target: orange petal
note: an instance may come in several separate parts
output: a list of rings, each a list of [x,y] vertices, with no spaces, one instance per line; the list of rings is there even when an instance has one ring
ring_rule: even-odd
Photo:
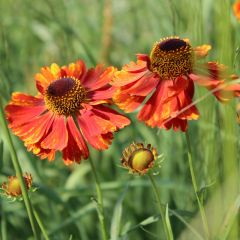
[[[92,111],[95,114],[99,116],[101,116],[102,119],[106,119],[106,120],[111,122],[116,128],[117,130],[123,128],[128,125],[130,124],[130,120],[123,115],[120,114],[114,110],[108,107],[101,105],[103,106],[95,106]]]
[[[51,64],[51,68],[50,66],[51,71],[54,76],[55,79],[58,79],[60,76],[60,70],[61,70],[59,66],[55,63]]]
[[[124,93],[120,90],[122,89],[118,89],[114,95],[113,98],[114,103],[121,109],[125,111],[127,113],[132,112],[138,108],[143,102],[145,98],[145,96],[132,96],[127,93]]]
[[[147,64],[145,60],[139,60],[136,62],[131,61],[130,63],[125,65],[126,66],[123,66],[122,70],[133,73],[141,72],[146,70]]]
[[[50,68],[46,66],[46,67],[41,68],[41,73],[37,73],[35,76],[36,86],[40,93],[44,94],[45,91],[49,85],[52,81],[57,80],[55,79],[59,77],[56,77],[55,74],[57,70],[57,64],[52,64],[52,67]],[[52,71],[51,69],[53,69],[53,73]]]
[[[118,87],[126,85],[134,82],[138,80],[144,76],[146,74],[147,70],[141,72],[133,73],[123,70],[116,72],[113,79],[111,83],[112,85]]]
[[[102,149],[106,149],[111,142],[112,137],[112,133],[125,126],[131,122],[127,118],[119,114],[115,111],[106,107],[102,106],[95,106],[90,110],[82,111],[78,119],[79,124],[84,136],[87,140],[87,142],[91,144],[94,148],[101,150]]]
[[[209,51],[210,51],[212,47],[210,46],[212,45],[208,45],[207,44],[199,46],[198,46],[194,48],[194,51],[197,57],[198,58],[202,58],[207,56]]]
[[[104,69],[103,65],[100,64],[95,67],[97,68],[90,68],[87,72],[85,76],[81,79],[81,84],[82,82],[83,86],[89,89],[92,89],[96,83],[97,83],[104,71]]]
[[[94,84],[93,83],[90,89],[91,91],[94,90],[101,88],[108,84],[109,84],[113,77],[115,72],[116,72],[116,68],[114,67],[109,67],[98,77],[100,78],[96,78],[96,80]]]
[[[233,12],[235,16],[237,19],[238,20],[240,21],[240,1],[239,0],[235,0],[237,1],[233,4]]]
[[[19,126],[30,121],[32,119],[38,116],[46,110],[43,99],[35,98],[35,97],[20,93],[14,93],[12,96],[12,101],[6,106],[5,110],[7,118],[10,123],[10,128],[14,127]]]
[[[50,133],[48,135],[41,143],[41,147],[47,149],[63,150],[66,146],[67,145],[68,137],[65,121],[64,117],[62,116],[54,116],[54,121],[52,125],[52,129]]]
[[[180,87],[181,91],[178,89],[176,81],[167,80],[169,81],[163,81],[157,88],[155,92],[152,96],[146,103],[139,113],[138,115],[138,119],[145,122],[148,125],[152,127],[166,128],[168,129],[172,127],[176,130],[180,129],[183,131],[185,130],[187,125],[185,120],[190,120],[197,119],[199,115],[196,107],[191,105],[192,103],[193,90],[194,90],[192,82],[188,81],[188,84],[186,88],[181,88]],[[169,93],[168,95],[170,87],[172,92],[169,96]],[[174,94],[172,89],[175,89],[176,93]]]
[[[85,141],[81,133],[77,128],[72,118],[73,117],[69,117],[67,123],[68,139],[68,143],[66,147],[66,148],[63,149],[63,159],[65,164],[68,165],[74,162],[80,163],[80,162],[82,158],[87,159],[89,155],[89,151]]]
[[[158,76],[154,74],[149,71],[141,78],[137,81],[131,86],[127,87],[125,92],[129,94],[129,95],[142,96],[146,96],[152,92],[155,87],[156,87],[160,80]]]

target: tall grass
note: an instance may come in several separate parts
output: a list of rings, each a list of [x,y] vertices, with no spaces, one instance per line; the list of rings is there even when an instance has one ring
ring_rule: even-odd
[[[21,91],[36,94],[33,75],[39,71],[40,67],[55,62],[61,65],[74,61],[80,58],[87,62],[89,67],[98,62],[102,62],[120,67],[131,60],[135,60],[135,53],[149,53],[153,43],[163,37],[176,35],[190,39],[193,46],[206,43],[214,46],[207,59],[216,60],[229,66],[229,72],[234,70],[239,74],[240,56],[235,53],[240,44],[240,25],[232,14],[231,6],[234,1],[226,0],[168,0],[123,0],[119,1],[109,0],[71,0],[67,1],[61,0],[31,1],[27,0],[7,1],[2,0],[0,4],[0,82],[0,92],[6,105],[13,91]],[[168,205],[174,239],[199,239],[205,235],[198,206],[192,186],[187,157],[187,148],[184,133],[152,129],[137,121],[134,113],[128,115],[132,120],[132,125],[115,134],[114,142],[107,151],[101,152],[91,149],[91,157],[99,176],[103,195],[105,218],[108,231],[111,235],[111,240],[122,239],[164,239],[164,231],[161,227],[161,218],[157,211],[157,203],[152,192],[151,185],[146,176],[131,176],[119,166],[122,149],[134,141],[140,141],[150,143],[157,148],[159,152],[164,154],[164,161],[156,179],[163,203]],[[229,103],[220,105],[212,95],[197,104],[201,115],[200,120],[190,122],[189,129],[193,158],[193,163],[198,185],[198,193],[204,205],[209,225],[210,239],[240,239],[239,192],[239,127],[236,120],[236,104],[239,100],[233,100]],[[13,136],[14,143],[23,171],[32,173],[34,182],[38,190],[30,196],[33,205],[47,231],[50,239],[62,240],[69,239],[101,239],[101,234],[95,204],[95,186],[89,162],[84,160],[80,165],[65,166],[59,155],[54,162],[41,161],[31,153],[27,152],[21,141]],[[10,202],[1,196],[0,225],[2,239],[33,239],[26,211],[22,202]],[[0,125],[0,181],[5,181],[7,176],[15,174],[11,161],[10,153]],[[195,100],[206,94],[206,90],[196,87]]]

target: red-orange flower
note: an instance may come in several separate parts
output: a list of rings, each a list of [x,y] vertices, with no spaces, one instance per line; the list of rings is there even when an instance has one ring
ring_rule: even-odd
[[[38,93],[36,97],[20,93],[13,93],[11,102],[7,106],[5,110],[9,122],[9,126],[16,135],[22,140],[29,151],[31,151],[42,159],[47,158],[51,161],[54,159],[56,151],[61,151],[65,164],[70,164],[74,162],[80,163],[82,158],[87,159],[89,155],[89,151],[86,142],[99,150],[107,149],[113,137],[113,133],[131,123],[128,119],[103,104],[110,103],[115,88],[108,84],[116,70],[113,66],[106,69],[101,65],[98,65],[94,68],[87,70],[83,61],[78,61],[67,66],[60,67],[56,64],[53,64],[49,67],[43,67],[40,72],[35,76]]]
[[[19,180],[16,176],[9,176],[8,178],[8,182],[3,182],[2,187],[6,195],[14,197],[21,196],[22,194],[22,192]],[[27,189],[28,191],[31,188],[32,184],[32,178],[31,174],[26,173],[23,177],[24,182]]]
[[[233,5],[233,12],[238,21],[240,21],[240,0],[236,0],[234,4]]]
[[[224,78],[222,78],[224,67],[218,63],[210,62],[201,65],[197,63],[198,59],[206,56],[211,47],[208,45],[204,45],[194,48],[190,44],[188,39],[181,39],[177,37],[164,39],[154,44],[153,48],[149,56],[144,54],[137,54],[137,62],[131,62],[125,65],[121,71],[116,72],[111,85],[118,87],[114,95],[113,99],[118,106],[126,112],[132,112],[138,108],[149,95],[150,97],[141,109],[138,115],[138,119],[145,122],[148,126],[169,129],[173,127],[174,130],[179,130],[186,131],[187,127],[187,120],[197,120],[199,116],[198,110],[192,101],[194,93],[194,82],[204,86],[210,90],[219,89],[218,91],[214,91],[214,95],[221,101],[227,101],[234,95],[240,95],[240,85],[232,85],[225,88],[225,83]],[[206,71],[202,73],[198,72],[199,68]]]

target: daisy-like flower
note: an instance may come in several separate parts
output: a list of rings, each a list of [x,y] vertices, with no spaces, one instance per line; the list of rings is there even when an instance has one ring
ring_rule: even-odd
[[[146,102],[138,114],[138,119],[145,122],[148,126],[169,129],[173,127],[174,130],[178,130],[187,131],[187,120],[196,120],[199,116],[198,110],[192,101],[194,93],[194,82],[206,87],[210,90],[214,90],[213,93],[219,101],[228,101],[234,96],[239,96],[240,92],[240,85],[236,83],[225,87],[225,67],[215,62],[200,63],[199,60],[207,55],[212,46],[204,45],[194,48],[190,45],[189,40],[176,37],[170,38],[165,38],[160,41],[155,43],[151,51],[150,56],[143,54],[137,54],[137,62],[131,62],[125,65],[121,71],[116,72],[112,82],[113,86],[117,87],[116,93],[114,94],[113,99],[118,106],[126,112],[132,112],[138,108],[145,100]],[[150,99],[146,99],[149,95]]]
[[[18,197],[22,195],[22,192],[19,180],[16,176],[9,176],[8,178],[8,182],[3,182],[2,186],[2,190],[3,188],[5,194],[8,196],[14,197]],[[28,191],[32,186],[32,178],[31,174],[26,173],[23,177],[25,185]]]
[[[12,94],[12,99],[5,109],[7,118],[9,122],[9,126],[16,135],[22,140],[29,151],[31,151],[42,159],[48,158],[50,161],[54,159],[56,151],[61,151],[65,165],[74,162],[80,163],[81,159],[88,159],[89,153],[87,142],[93,147],[99,150],[107,149],[113,137],[113,133],[131,123],[128,119],[103,104],[109,104],[115,88],[108,84],[116,70],[113,66],[105,69],[102,65],[98,65],[94,68],[87,70],[83,61],[78,61],[67,66],[60,67],[56,64],[41,69],[41,73],[36,74],[35,79],[38,92],[37,96],[32,96],[22,93],[17,92]]]
[[[233,7],[233,12],[238,21],[240,21],[240,0],[236,0],[232,7]]]
[[[134,143],[123,150],[121,162],[123,166],[123,167],[128,169],[130,173],[137,173],[141,175],[145,174],[153,167],[156,160],[158,156],[157,151],[156,149],[151,146],[151,144],[149,144],[145,147],[143,143]]]

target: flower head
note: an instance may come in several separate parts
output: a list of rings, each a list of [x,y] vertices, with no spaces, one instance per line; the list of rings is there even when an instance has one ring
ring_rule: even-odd
[[[2,186],[2,190],[3,188],[5,194],[8,196],[14,197],[18,197],[22,195],[22,192],[19,180],[16,176],[9,176],[8,178],[8,182],[3,182]],[[31,188],[32,184],[32,178],[31,174],[26,173],[23,177],[25,185],[28,191]]]
[[[43,67],[40,72],[35,76],[38,93],[36,96],[32,96],[18,92],[12,94],[12,99],[5,109],[10,129],[22,140],[29,151],[31,151],[42,159],[47,158],[50,160],[54,159],[56,151],[61,151],[65,164],[70,164],[74,162],[80,163],[81,159],[88,159],[89,153],[87,142],[95,148],[99,150],[107,149],[113,137],[113,133],[129,124],[130,120],[103,104],[110,104],[115,88],[108,84],[116,70],[113,66],[105,69],[102,65],[97,65],[96,68],[87,69],[83,61],[78,61],[67,66],[60,67],[56,64],[53,64],[49,67]]]
[[[238,21],[240,21],[240,0],[236,0],[234,4],[233,5],[233,12]]]
[[[174,79],[179,76],[188,74],[192,72],[193,64],[193,53],[192,48],[189,43],[181,39],[177,38],[168,38],[156,43],[155,43],[150,54],[150,69],[155,72],[160,76],[162,80],[169,79]]]
[[[240,96],[240,84],[234,84],[228,87],[225,86],[225,71],[224,66],[214,62],[209,62],[202,64],[198,63],[199,59],[205,57],[211,48],[209,45],[203,45],[196,48],[192,47],[188,39],[181,39],[178,37],[165,38],[154,44],[149,56],[145,54],[137,54],[137,62],[131,62],[123,67],[121,71],[117,71],[114,76],[112,83],[117,89],[113,97],[113,99],[118,106],[126,112],[132,112],[138,108],[145,100],[149,95],[150,97],[141,109],[138,115],[138,119],[145,122],[148,126],[169,129],[173,127],[174,130],[179,130],[186,131],[188,120],[196,120],[199,116],[198,110],[192,101],[194,93],[194,82],[206,87],[214,93],[218,100],[223,101],[228,101],[234,96]],[[200,68],[203,72],[198,72]]]
[[[156,149],[154,148],[149,144],[145,147],[144,144],[140,143],[134,143],[123,150],[121,162],[123,166],[124,167],[128,169],[132,173],[137,173],[141,175],[146,174],[150,168],[151,169],[153,167],[158,155]]]

